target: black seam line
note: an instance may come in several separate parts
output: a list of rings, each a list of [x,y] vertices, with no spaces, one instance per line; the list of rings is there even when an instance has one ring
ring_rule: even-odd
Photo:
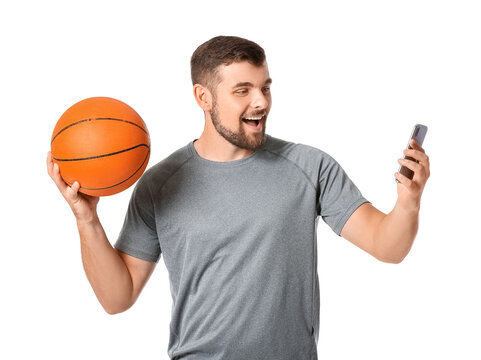
[[[139,147],[143,146],[147,148],[148,149],[150,149],[148,145],[146,144],[139,144],[130,148],[111,153],[105,154],[89,157],[84,158],[66,159],[52,158],[55,160],[60,162],[69,161],[79,161],[96,159],[113,155],[115,155],[132,150]]]
[[[87,121],[106,120],[117,121],[124,122],[128,123],[137,127],[143,131],[147,134],[148,134],[147,130],[135,123],[127,120],[114,118],[109,118],[105,117],[107,118],[90,118],[81,120],[71,124],[65,127],[58,132],[54,137],[51,142],[51,146],[52,145],[57,136],[64,131],[71,127]]]
[[[107,187],[101,188],[92,188],[80,187],[81,189],[90,190],[103,190],[107,189],[112,188],[121,184],[127,181],[135,175],[142,167],[146,161],[149,156],[150,152],[150,149],[147,153],[147,154],[139,168],[130,176],[126,179],[118,183]],[[66,181],[69,185],[72,185],[74,183]]]

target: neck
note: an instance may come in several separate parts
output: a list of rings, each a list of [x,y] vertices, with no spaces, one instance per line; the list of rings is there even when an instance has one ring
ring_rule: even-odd
[[[214,126],[210,117],[206,114],[204,130],[198,140],[194,141],[194,147],[199,156],[208,160],[222,162],[227,162],[241,159],[247,157],[253,153],[254,151],[241,148],[231,143],[218,133]]]
[[[194,142],[194,147],[199,156],[208,160],[221,162],[225,162],[237,160],[247,157],[255,151],[240,148],[232,144],[226,140],[216,132],[217,136],[213,136],[208,134],[204,131],[199,138],[199,139]]]

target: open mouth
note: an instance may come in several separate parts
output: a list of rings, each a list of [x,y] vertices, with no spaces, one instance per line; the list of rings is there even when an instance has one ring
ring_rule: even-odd
[[[265,117],[265,115],[263,116],[255,116],[243,117],[242,120],[245,123],[250,127],[257,130],[261,128],[261,125],[260,125],[262,121]]]

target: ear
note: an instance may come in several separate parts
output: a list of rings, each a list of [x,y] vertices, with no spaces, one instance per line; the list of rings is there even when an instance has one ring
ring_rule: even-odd
[[[193,88],[193,91],[195,99],[197,103],[204,111],[205,112],[210,112],[212,108],[212,95],[210,91],[205,87],[199,84],[195,84]]]

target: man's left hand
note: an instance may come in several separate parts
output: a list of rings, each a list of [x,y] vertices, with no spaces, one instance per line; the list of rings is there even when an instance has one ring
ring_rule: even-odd
[[[399,164],[404,166],[413,171],[414,173],[413,179],[411,180],[402,174],[398,172],[395,173],[395,178],[399,181],[397,184],[398,202],[405,210],[419,210],[421,196],[426,183],[430,175],[430,171],[429,158],[422,147],[413,140],[411,140],[410,145],[412,149],[405,149],[403,154],[417,160],[413,161],[408,159],[398,159]]]

